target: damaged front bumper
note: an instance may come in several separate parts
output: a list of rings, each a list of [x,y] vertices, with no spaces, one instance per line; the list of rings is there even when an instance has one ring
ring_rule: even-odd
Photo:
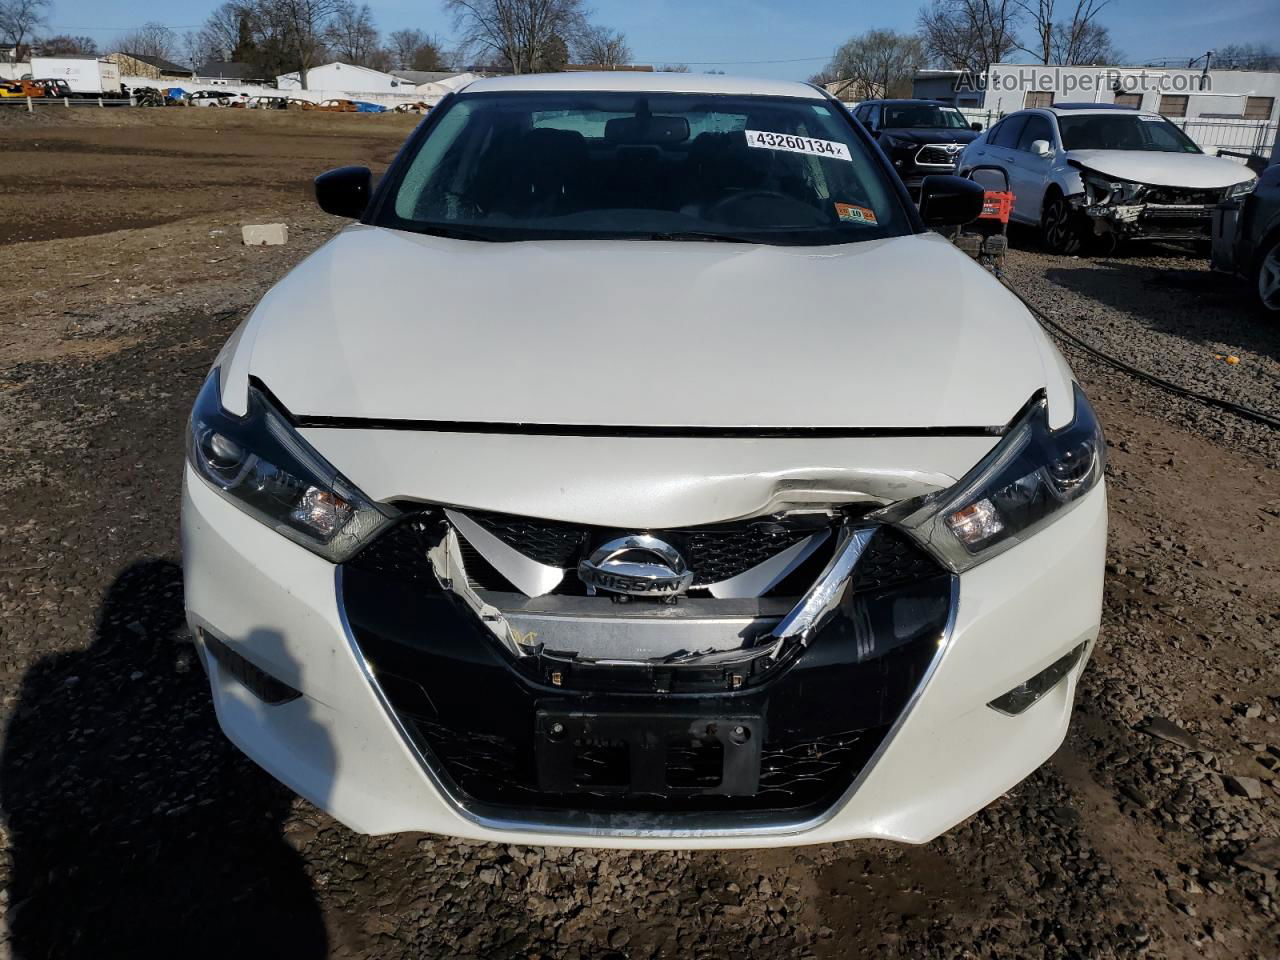
[[[1084,192],[1068,198],[1073,207],[1088,219],[1096,235],[1116,238],[1185,241],[1206,241],[1212,238],[1215,209],[1231,197],[1234,188],[1200,189],[1151,185],[1109,178],[1086,169],[1082,174]]]
[[[882,528],[870,532],[837,510],[831,538],[810,560],[822,569],[800,596],[727,597],[712,610],[686,598],[668,610],[647,601],[588,606],[585,592],[523,598],[489,580],[442,511],[429,511],[394,529],[361,555],[336,568],[264,527],[221,499],[188,471],[184,494],[183,529],[188,616],[209,666],[218,719],[231,740],[283,782],[360,832],[423,831],[502,842],[647,847],[736,847],[805,843],[874,836],[922,843],[980,808],[1037,767],[1062,741],[1083,656],[1039,703],[1012,717],[988,705],[1094,640],[1098,629],[1106,495],[1097,489],[1076,510],[1025,543],[959,576],[951,575]],[[652,657],[612,658],[606,643],[631,617],[667,624],[670,636],[654,635]],[[242,678],[256,669],[299,695],[267,700]],[[717,633],[738,638],[713,650],[702,638]],[[228,651],[251,669],[229,669]],[[594,638],[602,645],[593,651],[572,648]]]

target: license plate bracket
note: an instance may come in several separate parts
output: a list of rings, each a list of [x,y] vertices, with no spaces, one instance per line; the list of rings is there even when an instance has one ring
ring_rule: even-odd
[[[752,796],[758,791],[764,723],[760,715],[696,715],[672,713],[622,713],[540,709],[536,712],[535,751],[540,790],[553,793],[640,794],[663,796]]]

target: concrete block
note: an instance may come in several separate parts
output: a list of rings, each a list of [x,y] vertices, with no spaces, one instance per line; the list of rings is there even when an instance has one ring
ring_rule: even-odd
[[[286,224],[280,223],[273,224],[249,225],[242,226],[242,236],[244,245],[281,245],[288,242],[288,229]]]

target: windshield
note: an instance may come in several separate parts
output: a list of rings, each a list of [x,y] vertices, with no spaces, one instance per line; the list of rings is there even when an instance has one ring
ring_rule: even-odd
[[[820,100],[698,94],[526,91],[462,94],[450,100],[389,189],[390,203],[383,203],[380,225],[479,240],[568,239],[590,238],[723,240],[810,245],[852,242],[908,233],[913,229],[891,183],[840,110]]]
[[[935,128],[968,129],[969,123],[958,109],[938,105],[922,104],[890,105],[886,104],[883,108],[883,120],[881,126],[885,128]]]
[[[1064,147],[1068,151],[1085,149],[1201,153],[1200,149],[1185,133],[1163,118],[1138,114],[1115,114],[1110,113],[1057,117]]]

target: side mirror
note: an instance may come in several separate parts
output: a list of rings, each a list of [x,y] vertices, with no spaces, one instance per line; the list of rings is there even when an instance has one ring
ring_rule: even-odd
[[[316,200],[321,209],[333,215],[355,219],[362,217],[368,205],[372,192],[372,174],[368,168],[360,166],[348,166],[335,169],[322,174],[314,180]]]
[[[1053,152],[1052,148],[1048,141],[1044,140],[1035,140],[1031,145],[1031,151],[1036,157],[1045,158],[1052,156]]]
[[[972,122],[970,125],[970,129],[976,132],[981,132],[983,129],[983,124],[980,122]]]
[[[919,211],[926,224],[932,227],[945,226],[962,226],[978,218],[983,210],[985,192],[980,185],[969,179],[951,175],[930,175],[923,179],[920,189]]]

